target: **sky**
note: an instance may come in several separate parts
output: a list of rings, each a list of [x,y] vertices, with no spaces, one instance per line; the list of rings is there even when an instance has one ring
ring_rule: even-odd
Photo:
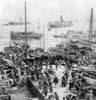
[[[28,19],[31,23],[36,24],[38,23],[38,19],[40,24],[46,24],[51,21],[55,21],[60,20],[60,15],[63,15],[63,19],[66,21],[71,20],[75,23],[77,24],[77,26],[82,28],[83,30],[86,27],[88,27],[88,23],[90,19],[91,8],[93,8],[94,12],[94,22],[96,19],[96,0],[26,0],[27,6],[27,21]],[[0,0],[0,20],[14,21],[14,20],[18,22],[20,17],[23,21],[24,19],[24,4],[25,0]]]

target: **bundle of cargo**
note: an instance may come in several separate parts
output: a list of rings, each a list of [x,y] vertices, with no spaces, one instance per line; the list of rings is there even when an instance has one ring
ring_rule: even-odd
[[[89,83],[90,83],[89,79],[94,80],[96,79],[96,70],[92,70],[91,68],[85,67],[83,68],[82,66],[80,69],[82,72],[84,77],[87,78],[88,82]]]
[[[94,71],[91,70],[89,71],[84,71],[88,74],[86,75],[89,75],[89,77],[94,78],[96,79],[96,71],[92,70]]]
[[[8,59],[2,58],[1,60],[2,64],[8,67],[10,67],[14,68],[14,66],[13,62]]]
[[[44,52],[44,49],[40,48],[36,48],[35,51],[35,52],[39,53],[37,52],[41,53],[39,52]]]
[[[4,47],[4,52],[7,53],[12,53],[21,52],[21,48],[14,46],[6,46],[8,47]]]
[[[93,54],[92,57],[92,59],[96,59],[96,54]]]
[[[0,100],[10,100],[9,97],[10,99],[9,95],[0,95]]]

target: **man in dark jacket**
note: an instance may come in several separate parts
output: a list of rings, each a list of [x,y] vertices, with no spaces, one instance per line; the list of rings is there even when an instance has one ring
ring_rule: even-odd
[[[53,80],[53,84],[54,82],[56,86],[58,83],[58,79],[56,75],[54,79]]]
[[[47,80],[44,79],[43,85],[44,87],[44,93],[46,97],[48,93],[48,84]]]
[[[62,81],[62,87],[65,87],[67,82],[67,80],[65,76],[63,74]]]

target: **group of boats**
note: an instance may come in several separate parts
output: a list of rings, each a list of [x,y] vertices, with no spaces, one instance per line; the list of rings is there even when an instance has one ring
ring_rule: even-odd
[[[13,40],[23,40],[27,38],[28,39],[33,39],[40,40],[42,38],[43,34],[39,32],[31,31],[27,32],[29,31],[23,31],[24,32],[20,31],[16,31],[18,32],[11,31],[10,34],[10,39]],[[61,29],[66,27],[70,27],[73,26],[73,25],[72,21],[64,21],[62,17],[62,14],[60,17],[60,20],[58,21],[49,22],[48,25],[49,26],[48,31],[52,31],[50,30],[55,29],[61,28]],[[53,37],[56,38],[60,38],[64,39],[62,38],[66,39],[71,37],[71,39],[75,39],[79,40],[77,39],[82,38],[81,35],[84,37],[86,37],[82,35],[84,35],[82,31],[67,30],[69,31],[65,34],[62,33],[60,34],[55,33]],[[92,44],[93,40],[92,42],[92,37],[96,37],[96,34],[91,33],[94,31],[90,31],[91,30],[93,30],[93,27],[90,26],[94,26],[91,24],[93,24],[92,20],[93,20],[92,16],[93,12],[93,9],[91,9],[90,25],[89,27],[89,35],[87,38],[87,42],[91,42]],[[25,27],[27,27],[27,24],[31,24],[29,22],[28,23],[26,19],[25,22],[22,23],[22,20],[20,23],[10,22],[9,21],[8,25],[25,25]],[[24,29],[26,30],[28,28]],[[85,39],[84,41],[86,42]],[[89,40],[88,39],[89,36]],[[95,41],[94,43],[96,43]],[[26,8],[26,5],[25,6]]]
[[[42,38],[43,34],[39,33],[40,32],[30,31],[30,32],[21,32],[22,31],[14,32],[12,31],[10,32],[10,38],[11,40],[22,40],[23,39],[23,40],[27,38],[27,39],[36,39],[36,40],[40,40]],[[50,22],[48,24],[49,27],[48,27],[48,31],[52,30],[52,29],[54,29],[54,28],[61,28],[61,27],[64,28],[64,27],[69,27],[73,25],[72,21],[65,21],[62,19],[62,15],[60,16],[60,21]],[[12,21],[6,24],[5,25],[10,26],[10,25],[25,25],[26,24],[27,25],[27,24],[30,24],[29,22],[26,21],[25,19],[25,22],[22,22],[21,19],[19,23],[16,22],[12,22]],[[61,37],[61,36],[56,36],[55,34],[54,37],[58,38],[57,37]],[[25,5],[26,6],[26,5]],[[26,10],[26,9],[25,10]],[[4,25],[3,25],[4,26]],[[62,35],[63,36],[63,35]],[[27,37],[26,37],[27,36]]]
[[[66,34],[60,33],[62,34],[57,34],[57,30],[56,33],[55,31],[54,38],[58,38],[72,40],[78,40],[79,42],[79,40],[85,45],[91,45],[91,46],[95,45],[96,47],[96,39],[95,41],[96,35],[96,30],[93,30],[93,8],[91,8],[91,10],[90,21],[88,34],[86,34],[81,30],[82,31],[68,30]],[[63,28],[61,27],[57,26],[59,27],[54,27],[55,29],[59,28]],[[69,26],[72,26],[72,24],[69,24]],[[62,23],[62,20],[61,21]],[[63,25],[63,27],[64,27],[64,26]]]
[[[26,37],[27,39],[36,39],[36,40],[40,40],[42,38],[43,34],[39,32],[35,32],[35,31],[27,31],[27,25],[32,24],[31,23],[27,21],[27,18],[25,19],[25,22],[22,22],[20,18],[20,22],[13,22],[12,21],[7,23],[7,24],[1,26],[10,26],[11,25],[12,26],[12,25],[25,25],[26,29],[25,29],[26,31],[24,31],[22,32],[22,31],[17,31],[17,32],[12,31],[10,32],[10,38],[11,40],[26,40]],[[25,3],[25,10],[26,10],[26,3]],[[26,16],[26,13],[25,13],[25,16]],[[26,11],[25,12],[26,12]]]

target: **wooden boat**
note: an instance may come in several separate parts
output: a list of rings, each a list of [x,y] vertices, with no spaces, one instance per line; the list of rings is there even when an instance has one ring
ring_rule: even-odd
[[[11,31],[10,35],[10,39],[13,40],[19,40],[26,39],[27,42],[27,39],[42,39],[40,38],[44,35],[43,34],[35,32],[36,31],[32,31],[28,32],[27,29],[27,24],[28,24],[26,16],[26,4],[25,7],[25,23],[24,21],[25,27],[25,32],[22,32],[18,31],[20,32],[15,32]]]
[[[54,38],[61,38],[61,35],[54,35]]]
[[[11,31],[10,36],[11,40],[18,40],[25,39],[26,37],[25,36],[25,32],[15,32]],[[41,34],[33,32],[27,32],[27,40],[28,39],[41,39],[43,35],[44,34]]]

